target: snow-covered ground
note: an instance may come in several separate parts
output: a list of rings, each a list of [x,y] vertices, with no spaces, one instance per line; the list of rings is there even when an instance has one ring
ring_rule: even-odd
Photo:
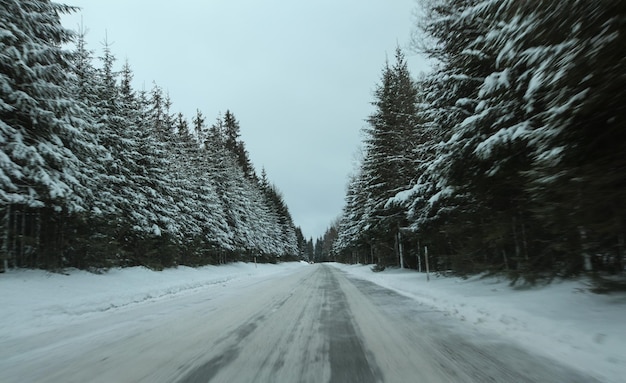
[[[53,273],[40,270],[14,270],[0,275],[0,307],[2,311],[0,322],[0,341],[7,336],[22,335],[44,331],[72,320],[84,320],[86,317],[118,308],[189,293],[201,288],[218,287],[245,279],[279,276],[296,268],[309,265],[305,263],[292,262],[275,265],[268,264],[236,263],[218,266],[207,266],[199,268],[181,267],[155,272],[143,267],[112,269],[105,273],[99,275],[77,270],[69,270],[64,274]]]
[[[495,333],[540,355],[546,355],[586,372],[602,381],[615,383],[626,381],[626,293],[598,295],[589,291],[589,285],[582,281],[557,282],[542,288],[518,289],[511,288],[506,281],[495,278],[447,278],[432,276],[428,283],[424,274],[406,270],[390,269],[380,273],[373,273],[368,266],[331,264],[352,276],[371,281],[415,300],[417,305],[431,306],[459,322],[459,330],[475,334]],[[225,286],[236,292],[239,285],[289,275],[299,268],[308,267],[307,263],[287,263],[272,265],[235,263],[221,266],[209,266],[196,269],[185,267],[155,272],[142,268],[114,269],[100,276],[73,269],[62,275],[34,270],[17,270],[0,275],[0,348],[3,339],[49,331],[73,322],[79,323],[121,308],[194,293],[201,289],[221,289]]]
[[[428,283],[425,274],[409,270],[389,269],[374,274],[368,266],[332,264],[336,267],[357,278],[368,280],[441,311],[465,324],[469,324],[476,332],[494,332],[536,353],[545,355],[586,372],[602,381],[609,382],[626,382],[626,293],[599,295],[589,291],[590,285],[584,281],[574,281],[556,282],[546,287],[522,289],[511,288],[507,281],[496,278],[483,278],[475,277],[467,279],[431,276]]]

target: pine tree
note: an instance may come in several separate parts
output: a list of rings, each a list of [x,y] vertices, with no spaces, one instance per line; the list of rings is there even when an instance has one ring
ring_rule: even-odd
[[[297,242],[298,252],[297,256],[299,260],[305,260],[306,258],[305,251],[306,253],[306,240],[304,237],[301,227],[296,227],[295,232]]]
[[[388,206],[387,201],[408,184],[412,174],[411,160],[413,147],[415,143],[413,137],[416,126],[417,87],[410,75],[404,55],[400,48],[397,47],[394,66],[390,67],[388,63],[384,68],[381,82],[375,92],[375,100],[373,104],[377,109],[368,119],[367,137],[365,141],[366,149],[362,176],[363,186],[360,192],[365,194],[365,213],[363,217],[366,221],[365,228],[369,242],[376,242],[384,254],[389,254],[389,249],[393,251],[393,244],[401,226],[405,225],[404,211],[396,206]],[[383,263],[392,262],[388,255]]]
[[[301,231],[296,228],[281,194],[265,177],[260,183],[239,132],[239,123],[231,112],[208,129],[199,109],[190,126],[183,114],[171,115],[171,99],[156,85],[149,91],[136,92],[132,87],[133,73],[127,61],[117,73],[111,46],[105,39],[100,68],[94,68],[92,53],[87,47],[82,25],[76,36],[76,47],[71,54],[62,48],[74,36],[60,26],[59,15],[75,9],[47,1],[24,1],[2,0],[0,10],[0,49],[0,200],[3,219],[2,265],[55,268],[69,266],[94,269],[141,264],[158,269],[182,263],[194,265],[241,260],[260,255],[263,260],[274,262],[302,255],[304,245]]]
[[[77,186],[67,170],[77,168],[77,160],[69,148],[71,137],[77,134],[65,112],[72,103],[63,87],[66,81],[66,70],[69,66],[69,55],[59,47],[71,41],[72,34],[61,26],[58,14],[71,12],[72,8],[53,3],[34,1],[3,1],[0,15],[4,31],[0,39],[1,57],[0,117],[3,153],[0,195],[4,204],[17,203],[37,207],[54,204],[59,208],[80,209],[80,201],[72,201],[74,195],[73,188]]]
[[[545,2],[529,4],[523,10],[529,15],[527,20],[512,19],[517,22],[512,27],[511,35],[523,33],[524,39],[512,39],[513,43],[502,52],[503,64],[519,74],[517,86],[523,93],[523,109],[527,116],[529,128],[526,134],[533,154],[533,167],[527,174],[527,190],[534,200],[533,212],[545,231],[540,237],[541,242],[552,239],[533,262],[562,275],[574,275],[582,271],[623,271],[626,254],[624,243],[625,232],[624,181],[624,153],[626,149],[623,125],[625,114],[623,105],[626,98],[623,70],[626,59],[624,28],[626,24],[626,6],[620,0],[600,2],[577,2],[566,9],[565,4]],[[520,8],[510,5],[510,12],[520,12]]]
[[[275,240],[278,245],[278,255],[284,258],[290,258],[296,256],[298,249],[296,233],[296,229],[292,218],[288,208],[279,190],[273,184],[263,189],[264,194],[266,198],[265,202],[271,213],[271,221],[277,235]]]
[[[25,220],[27,210],[36,209],[38,218],[33,223],[36,227],[30,235],[36,238],[30,248],[36,250],[28,260],[14,258],[13,263],[18,266],[62,267],[61,251],[64,246],[63,233],[64,217],[87,209],[85,182],[81,160],[82,155],[92,150],[93,141],[79,125],[79,119],[74,119],[71,113],[82,113],[66,88],[71,55],[61,47],[71,41],[73,35],[61,26],[59,14],[73,12],[75,8],[54,3],[30,0],[23,1],[3,0],[0,9],[0,23],[3,31],[0,37],[0,151],[0,200],[6,215],[18,220],[18,211]],[[22,254],[26,247],[22,239]],[[12,233],[17,236],[27,233]]]
[[[441,136],[446,140],[413,187],[409,212],[413,227],[439,245],[438,252],[453,255],[442,265],[459,271],[508,270],[514,278],[521,276],[530,280],[542,275],[570,275],[592,267],[591,253],[602,254],[606,264],[619,265],[623,262],[623,210],[620,204],[623,176],[607,169],[620,168],[623,139],[614,122],[619,120],[623,93],[615,76],[624,62],[619,28],[624,25],[624,7],[619,2],[591,3],[579,2],[571,6],[553,2],[516,2],[504,0],[466,1],[449,0],[438,3],[429,9],[424,29],[435,42],[427,51],[441,63],[431,78],[430,119],[443,129]],[[604,126],[606,134],[597,135],[597,125]],[[580,15],[589,15],[583,22]],[[600,151],[597,142],[604,142]]]
[[[118,264],[116,257],[120,250],[115,231],[115,219],[120,215],[121,201],[114,186],[119,182],[119,177],[108,173],[108,166],[112,159],[112,153],[100,142],[107,136],[103,134],[104,125],[99,121],[101,115],[98,111],[100,84],[98,80],[98,71],[92,66],[93,54],[86,45],[86,31],[81,25],[75,40],[75,48],[72,54],[72,65],[66,87],[73,98],[75,107],[71,112],[72,118],[89,139],[89,152],[75,152],[82,159],[83,167],[82,171],[86,193],[84,197],[88,211],[80,215],[74,215],[68,219],[65,230],[68,238],[72,238],[64,257],[68,265],[81,268],[102,269]]]
[[[195,136],[199,143],[204,143],[205,138],[208,133],[205,119],[201,111],[198,108],[192,121],[193,129]]]
[[[372,241],[365,236],[366,228],[366,219],[368,213],[365,209],[365,200],[367,197],[363,190],[364,185],[362,176],[362,172],[359,168],[359,173],[351,177],[348,184],[344,207],[342,213],[338,226],[338,237],[333,246],[333,252],[352,261],[354,254],[358,254],[357,258],[363,263],[374,262],[365,255],[371,253]]]
[[[240,138],[240,125],[233,113],[229,110],[227,110],[224,117],[223,122],[224,143],[225,147],[234,157],[236,161],[248,179],[255,180],[256,176],[252,163],[249,158],[249,156],[244,143]]]

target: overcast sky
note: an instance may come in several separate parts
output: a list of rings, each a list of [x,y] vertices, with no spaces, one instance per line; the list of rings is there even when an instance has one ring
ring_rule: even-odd
[[[396,45],[408,47],[411,33],[414,28],[414,0],[322,0],[310,1],[288,0],[160,0],[140,1],[118,0],[56,0],[63,3],[81,7],[79,14],[63,18],[64,26],[76,30],[81,19],[88,30],[87,40],[96,57],[101,55],[102,43],[107,35],[119,67],[127,58],[134,72],[136,87],[150,89],[153,81],[168,91],[173,102],[173,112],[181,112],[190,120],[200,108],[210,125],[220,113],[231,110],[240,122],[242,136],[258,174],[264,166],[269,178],[282,192],[296,224],[301,227],[306,237],[320,237],[343,207],[347,177],[352,171],[365,120],[372,111],[373,91],[379,79],[387,55],[392,59]],[[414,53],[407,51],[409,66],[414,75],[428,69],[423,60]]]

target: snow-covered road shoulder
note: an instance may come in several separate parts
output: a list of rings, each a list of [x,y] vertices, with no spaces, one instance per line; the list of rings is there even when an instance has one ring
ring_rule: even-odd
[[[611,382],[623,382],[626,375],[626,293],[600,295],[589,292],[589,285],[583,281],[557,282],[545,287],[522,289],[511,288],[506,280],[495,278],[483,278],[475,277],[467,279],[431,276],[428,283],[425,274],[409,270],[390,269],[376,273],[372,272],[369,266],[336,264],[332,265],[357,278],[365,279],[414,299],[419,304],[430,306],[471,326],[458,326],[479,332],[494,332],[517,343],[533,352],[545,355],[593,375],[602,381]]]
[[[143,267],[112,269],[100,275],[78,270],[67,270],[64,274],[54,273],[38,270],[14,270],[0,275],[0,307],[2,307],[2,326],[0,326],[0,338],[47,330],[58,324],[65,324],[74,320],[82,320],[91,315],[128,306],[193,292],[198,289],[219,288],[244,279],[278,276],[309,265],[301,262],[291,262],[274,265],[270,264],[236,263],[218,266],[207,266],[198,268],[182,267],[160,271],[153,271]]]

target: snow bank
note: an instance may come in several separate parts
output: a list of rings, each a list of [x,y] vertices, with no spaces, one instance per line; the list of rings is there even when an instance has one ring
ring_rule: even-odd
[[[467,279],[432,276],[428,283],[425,274],[409,270],[389,269],[375,274],[368,266],[331,264],[353,276],[370,281],[442,311],[446,315],[470,324],[473,330],[494,332],[538,354],[545,355],[593,375],[603,382],[623,382],[626,377],[626,293],[599,295],[589,292],[590,285],[583,280],[554,283],[546,287],[523,289],[511,288],[506,280],[495,278],[483,278],[475,277]]]
[[[40,270],[14,270],[0,275],[0,307],[2,308],[0,332],[0,339],[9,335],[24,334],[45,330],[53,327],[57,324],[64,323],[92,314],[181,294],[189,293],[202,288],[225,286],[234,281],[246,278],[263,278],[287,272],[300,267],[305,267],[306,263],[294,262],[275,265],[238,263],[216,266],[207,266],[199,268],[181,267],[156,272],[142,267],[113,269],[106,273],[98,275],[78,270],[69,270],[64,274],[52,273]]]

